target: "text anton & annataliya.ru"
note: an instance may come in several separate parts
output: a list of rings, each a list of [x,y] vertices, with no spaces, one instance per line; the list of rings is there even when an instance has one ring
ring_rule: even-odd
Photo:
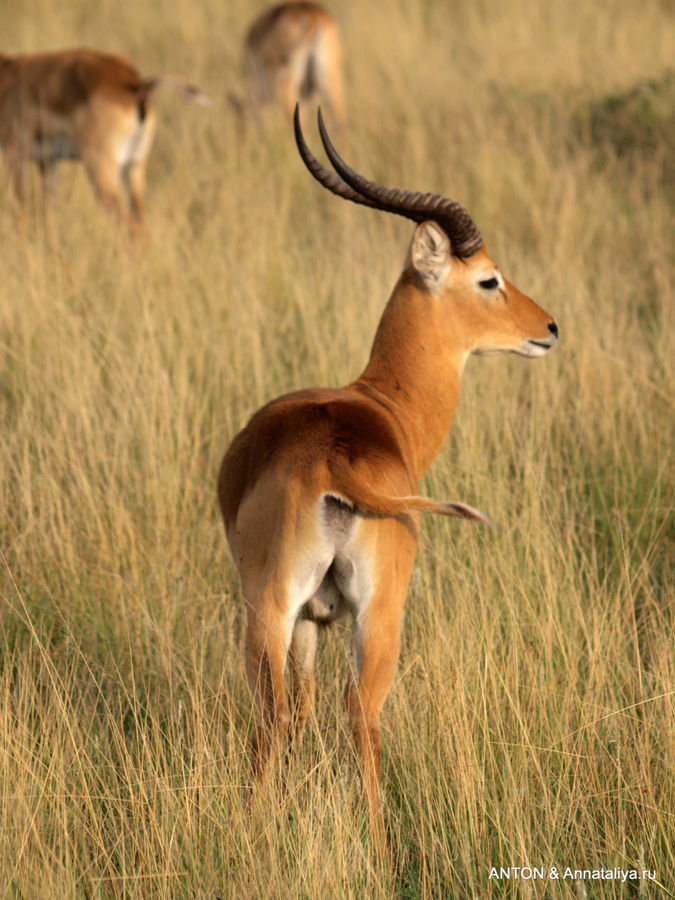
[[[502,880],[565,880],[580,881],[589,880],[606,881],[611,880],[623,883],[629,881],[656,880],[656,872],[648,869],[624,869],[617,867],[611,868],[581,869],[569,867],[537,867],[533,866],[511,867],[496,867],[492,866],[489,875],[489,879]]]

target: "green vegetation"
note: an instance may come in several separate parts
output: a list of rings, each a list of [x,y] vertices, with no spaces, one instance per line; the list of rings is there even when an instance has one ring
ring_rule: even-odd
[[[204,111],[167,88],[157,94],[159,128],[147,175],[148,235],[136,248],[98,205],[82,171],[64,163],[58,196],[45,219],[37,202],[22,226],[6,202],[0,219],[0,895],[16,899],[239,897],[606,898],[675,896],[675,544],[673,247],[672,204],[659,185],[672,144],[660,129],[618,179],[615,160],[566,123],[610,96],[631,98],[636,85],[660,84],[675,55],[675,26],[665,1],[546,4],[530,0],[334,4],[345,42],[348,161],[386,185],[445,193],[468,207],[505,274],[557,318],[562,340],[545,360],[471,359],[451,436],[422,487],[429,495],[474,503],[505,526],[495,535],[456,521],[426,520],[406,610],[400,668],[383,715],[386,812],[395,864],[383,866],[368,841],[356,767],[343,726],[341,694],[347,659],[347,623],[323,634],[318,665],[319,703],[304,746],[288,760],[285,790],[246,800],[250,704],[242,662],[244,611],[215,503],[218,461],[234,433],[263,401],[300,386],[345,384],[365,365],[375,325],[403,261],[412,225],[329,197],[301,167],[286,124],[270,117],[261,133],[240,134],[225,95],[238,86],[239,39],[259,4],[179,1],[166,5],[5,0],[0,9],[4,52],[84,45],[123,52],[145,73],[175,72],[199,84],[216,102]],[[654,869],[656,882],[490,880],[492,866]],[[313,121],[304,128],[316,148]]]
[[[593,104],[591,114],[591,128],[594,141],[607,141],[614,145],[618,153],[624,153],[630,150],[637,150],[643,153],[662,153],[667,150],[675,151],[675,70],[669,68],[659,77],[646,80],[628,90],[608,96]]]

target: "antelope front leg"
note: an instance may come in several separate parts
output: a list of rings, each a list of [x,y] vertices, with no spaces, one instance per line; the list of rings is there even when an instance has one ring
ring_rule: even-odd
[[[294,627],[289,655],[290,690],[291,696],[291,715],[293,739],[297,747],[300,743],[305,723],[314,705],[316,689],[313,669],[317,643],[318,627],[314,621],[298,619]]]

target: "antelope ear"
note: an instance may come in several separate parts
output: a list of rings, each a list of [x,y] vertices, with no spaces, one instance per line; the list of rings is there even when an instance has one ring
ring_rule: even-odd
[[[410,252],[412,264],[429,290],[436,291],[441,287],[444,282],[451,265],[451,245],[448,237],[440,226],[432,221],[425,221],[417,227],[413,237]]]

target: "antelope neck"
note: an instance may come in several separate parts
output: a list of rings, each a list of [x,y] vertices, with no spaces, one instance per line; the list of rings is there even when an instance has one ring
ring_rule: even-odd
[[[440,451],[449,431],[459,394],[462,370],[467,354],[457,333],[448,333],[440,314],[443,300],[424,291],[404,276],[395,289],[384,311],[375,336],[368,365],[353,386],[376,398],[387,407],[399,425],[410,456],[409,464],[417,481],[422,477]]]

